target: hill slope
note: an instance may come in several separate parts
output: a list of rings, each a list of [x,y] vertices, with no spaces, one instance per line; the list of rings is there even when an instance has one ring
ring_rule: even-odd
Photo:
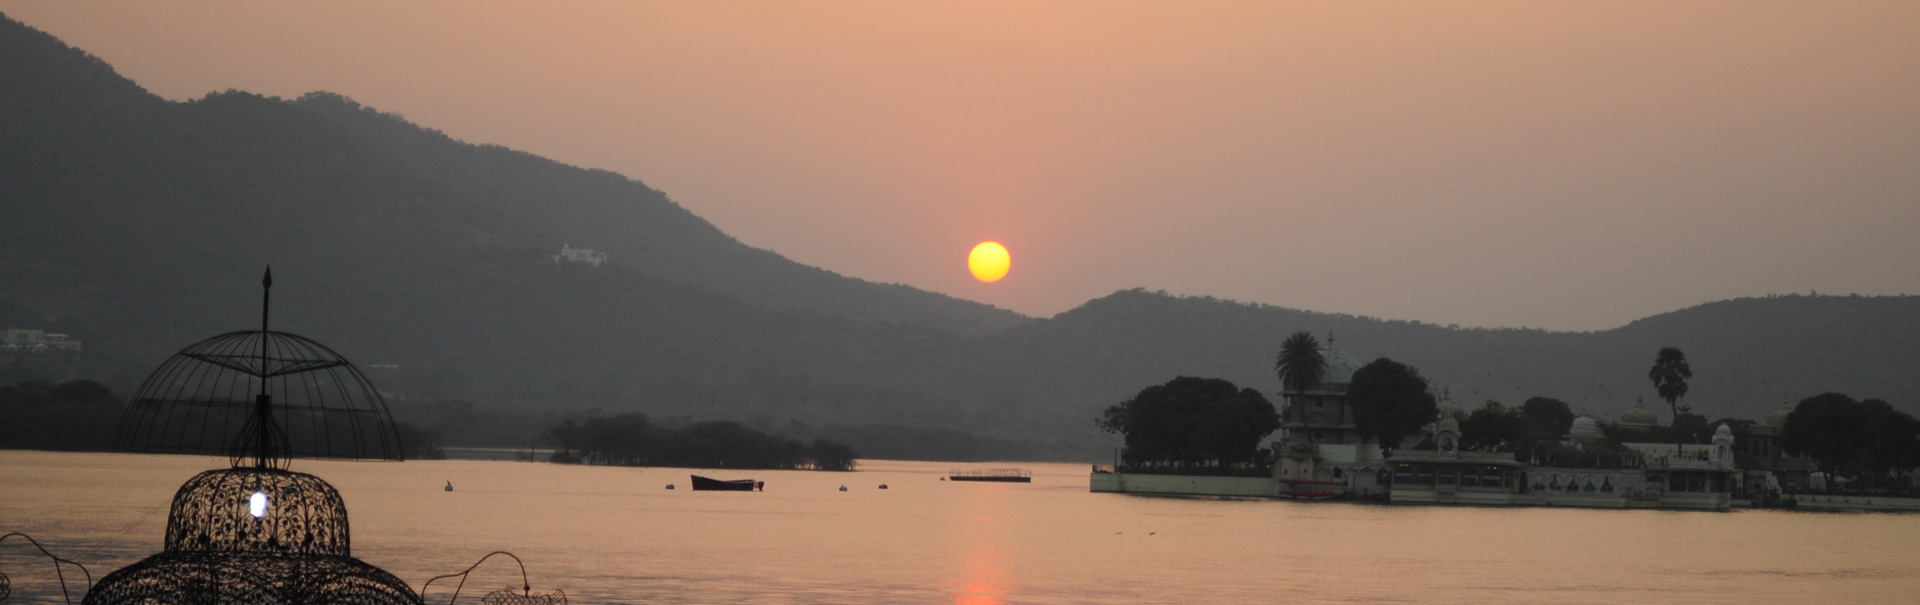
[[[87,343],[82,372],[126,390],[173,351],[208,335],[255,325],[260,266],[276,268],[275,327],[315,337],[360,362],[399,366],[374,377],[408,410],[455,398],[515,409],[587,408],[643,410],[663,418],[737,418],[836,434],[872,434],[867,423],[921,427],[920,439],[967,440],[950,429],[999,438],[1000,454],[1105,457],[1113,438],[1093,431],[1097,410],[1177,375],[1218,376],[1271,393],[1270,365],[1279,341],[1295,329],[1336,336],[1336,346],[1364,360],[1385,355],[1420,367],[1464,405],[1547,394],[1608,417],[1653,394],[1643,375],[1659,345],[1682,346],[1698,374],[1689,401],[1709,416],[1761,417],[1780,402],[1834,389],[1916,410],[1920,388],[1908,371],[1920,363],[1920,298],[1787,297],[1716,302],[1593,333],[1457,329],[1132,290],[1041,320],[917,290],[848,279],[745,246],[638,182],[501,148],[465,144],[328,94],[286,101],[231,91],[180,104],[153,97],[97,60],[16,22],[0,20],[0,207],[9,231],[0,241],[0,311],[10,318],[44,315]],[[551,260],[562,242],[609,251],[614,261],[600,268]],[[542,426],[502,428],[515,446]]]

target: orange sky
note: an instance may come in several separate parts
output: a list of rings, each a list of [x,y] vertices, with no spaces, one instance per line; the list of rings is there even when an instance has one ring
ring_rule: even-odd
[[[956,3],[481,2],[173,3],[0,1],[0,11],[101,57],[156,93],[179,100],[229,88],[287,97],[327,89],[469,141],[502,144],[579,165],[614,170],[649,184],[749,244],[854,277],[907,284],[1044,316],[1126,287],[1445,324],[1596,329],[1711,300],[1776,293],[1920,294],[1920,3],[1368,3],[978,2]],[[1006,280],[982,285],[966,272],[967,250],[987,238],[1007,244],[1015,263]]]

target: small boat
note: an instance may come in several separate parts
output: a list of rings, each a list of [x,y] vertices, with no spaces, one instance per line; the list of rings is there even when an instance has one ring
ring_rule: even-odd
[[[719,480],[691,474],[691,489],[698,491],[751,491],[764,489],[764,482],[759,482],[751,479],[731,480]]]
[[[1299,500],[1324,500],[1337,498],[1345,487],[1345,483],[1333,481],[1286,480],[1279,480],[1280,488],[1275,495],[1280,498]]]
[[[950,472],[948,479],[954,481],[1014,482],[1023,483],[1031,483],[1031,476],[1028,471],[1021,469],[1002,468],[1001,469],[967,470],[955,470]]]

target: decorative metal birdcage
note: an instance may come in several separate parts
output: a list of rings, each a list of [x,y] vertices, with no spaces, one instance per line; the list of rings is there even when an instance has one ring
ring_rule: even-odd
[[[355,605],[420,604],[422,599],[395,576],[351,557],[347,510],[337,490],[316,476],[285,470],[293,457],[402,460],[401,444],[384,401],[363,374],[330,348],[297,335],[267,330],[271,274],[265,276],[261,330],[223,334],[189,346],[159,366],[131,397],[115,439],[121,448],[135,451],[229,455],[233,468],[203,472],[184,483],[172,500],[164,551],[103,577],[84,600],[88,604],[194,605],[332,603]]]
[[[266,330],[229,332],[188,346],[161,364],[131,396],[116,436],[117,448],[129,451],[195,454],[228,454],[238,464],[243,456],[262,458],[255,464],[284,469],[289,458],[326,458],[403,460],[404,454],[384,399],[365,376],[346,359],[320,343],[297,335]]]

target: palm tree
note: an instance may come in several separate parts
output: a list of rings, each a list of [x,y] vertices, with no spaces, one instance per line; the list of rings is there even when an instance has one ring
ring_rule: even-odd
[[[1320,345],[1313,335],[1305,331],[1297,331],[1284,340],[1276,361],[1274,369],[1283,386],[1283,393],[1302,393],[1322,382],[1326,374],[1327,364]]]
[[[1693,376],[1683,353],[1679,348],[1668,346],[1659,350],[1654,364],[1648,374],[1660,397],[1668,401],[1673,416],[1673,425],[1677,428],[1680,414],[1683,410],[1676,404],[1688,391],[1687,380]],[[1683,449],[1684,438],[1676,429],[1677,451]]]

